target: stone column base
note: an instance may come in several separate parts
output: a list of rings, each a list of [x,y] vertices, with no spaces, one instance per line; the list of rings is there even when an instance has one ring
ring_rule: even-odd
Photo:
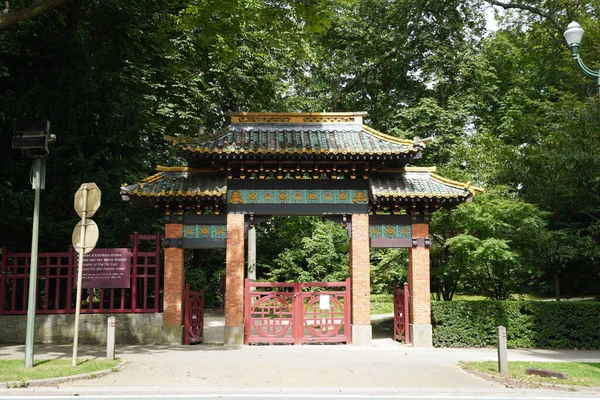
[[[163,326],[161,334],[161,344],[179,345],[183,344],[183,326]]]
[[[244,326],[224,326],[224,346],[233,346],[231,347],[243,346],[244,342]]]
[[[429,348],[433,347],[432,334],[432,324],[410,324],[410,338],[412,342],[413,347],[425,348]]]
[[[352,325],[352,345],[357,346],[372,346],[372,325]]]

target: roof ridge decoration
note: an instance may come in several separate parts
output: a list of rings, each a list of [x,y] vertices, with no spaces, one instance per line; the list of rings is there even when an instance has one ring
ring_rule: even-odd
[[[157,165],[156,170],[158,172],[180,172],[197,173],[201,173],[218,174],[221,172],[217,169],[196,168],[185,166],[165,166]]]
[[[241,124],[248,123],[253,124],[270,123],[287,124],[285,123],[296,124],[318,124],[327,123],[362,124],[363,118],[368,113],[364,112],[319,112],[315,113],[311,112],[307,113],[297,112],[241,112],[237,113],[230,113],[231,121],[232,124]]]
[[[412,140],[402,139],[389,135],[383,133],[377,130],[366,125],[363,125],[363,130],[381,139],[405,145],[413,146],[416,143]]]
[[[441,176],[434,173],[430,173],[431,178],[434,180],[452,187],[469,191],[473,195],[477,192],[484,193],[485,189],[475,186],[470,181],[466,183],[461,182],[445,178]]]

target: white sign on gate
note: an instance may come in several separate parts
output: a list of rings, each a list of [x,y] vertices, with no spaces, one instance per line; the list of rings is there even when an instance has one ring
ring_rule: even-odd
[[[330,296],[326,294],[321,294],[320,297],[320,309],[323,310],[329,310],[330,308]]]

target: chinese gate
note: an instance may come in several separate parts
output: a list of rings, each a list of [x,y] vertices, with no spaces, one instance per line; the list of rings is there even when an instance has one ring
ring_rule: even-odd
[[[350,286],[350,278],[343,282],[309,283],[283,283],[253,282],[246,278],[244,298],[245,307],[244,343],[270,344],[277,343],[301,344],[306,343],[351,343],[350,314],[351,307]]]

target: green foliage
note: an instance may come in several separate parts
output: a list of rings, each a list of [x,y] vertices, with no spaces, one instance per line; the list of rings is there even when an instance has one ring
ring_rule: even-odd
[[[387,294],[392,293],[394,284],[398,284],[399,287],[403,285],[407,278],[408,258],[408,249],[371,249],[371,294]]]
[[[502,191],[491,190],[475,196],[473,201],[462,205],[452,212],[441,212],[434,216],[431,226],[431,234],[434,243],[432,254],[433,285],[440,298],[451,300],[454,293],[459,289],[471,289],[492,299],[507,299],[511,294],[523,289],[529,281],[539,275],[540,257],[539,248],[548,238],[545,221],[546,213],[542,212],[534,205],[526,203]]]
[[[349,236],[343,227],[330,221],[324,221],[319,218],[309,218],[309,235],[302,237],[296,233],[293,237],[295,245],[286,248],[273,259],[273,263],[268,265],[260,264],[262,270],[268,270],[264,275],[271,281],[287,282],[285,281],[302,282],[337,281],[342,281],[348,277],[349,249]],[[290,218],[285,223],[290,224]]]
[[[507,342],[509,348],[554,348],[577,349],[600,349],[600,332],[597,328],[597,322],[600,317],[600,302],[547,302],[525,301],[455,301],[453,302],[432,302],[433,341],[436,347],[483,347],[496,345],[496,326],[505,326],[507,330]]]
[[[190,284],[190,290],[196,291],[204,288],[204,304],[205,308],[219,309],[223,307],[223,294],[220,289],[220,277],[225,274],[226,265],[225,264],[225,251],[221,249],[205,249],[201,250],[188,250],[186,254],[185,267],[185,282]]]

